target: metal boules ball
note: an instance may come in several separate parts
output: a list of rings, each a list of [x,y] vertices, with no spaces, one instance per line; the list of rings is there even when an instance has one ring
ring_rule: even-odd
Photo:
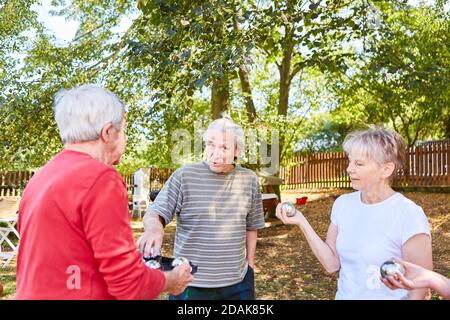
[[[183,257],[179,257],[175,258],[172,262],[172,266],[175,267],[176,267],[184,263],[188,263],[188,259],[187,259]]]
[[[161,268],[161,264],[158,261],[154,260],[150,260],[146,262],[145,265],[153,269],[159,269]]]
[[[291,217],[295,216],[296,212],[296,208],[295,207],[292,203],[288,202],[283,202],[282,205],[282,210],[286,213],[287,217]]]
[[[389,276],[395,276],[397,272],[398,272],[404,275],[405,271],[402,265],[393,261],[387,261],[383,263],[380,268],[380,272],[383,278],[387,278]]]

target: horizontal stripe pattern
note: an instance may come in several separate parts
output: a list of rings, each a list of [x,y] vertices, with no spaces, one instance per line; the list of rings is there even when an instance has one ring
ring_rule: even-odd
[[[150,210],[159,214],[168,225],[176,215],[177,225],[175,238],[174,255],[186,257],[193,263],[198,266],[198,270],[191,285],[196,287],[215,288],[227,286],[242,281],[247,270],[246,251],[246,230],[251,229],[260,229],[264,227],[264,217],[260,190],[256,175],[250,170],[237,166],[235,170],[227,174],[218,174],[211,171],[207,163],[203,162],[198,164],[187,165],[175,171],[166,183],[153,204],[151,205]]]

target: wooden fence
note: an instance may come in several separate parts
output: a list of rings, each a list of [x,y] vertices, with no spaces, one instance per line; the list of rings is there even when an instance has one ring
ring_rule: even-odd
[[[284,181],[283,189],[314,188],[351,188],[350,180],[347,174],[348,159],[345,153],[340,152],[320,153],[309,155],[297,155],[288,162],[292,165],[288,167],[281,167],[280,176]],[[450,186],[450,140],[426,142],[408,149],[404,169],[399,171],[393,185],[401,187],[422,186]],[[19,196],[34,172],[20,171],[18,172],[0,172],[0,196]],[[150,190],[159,189],[168,179],[175,169],[162,169],[150,168]],[[124,176],[127,186],[128,194],[132,195],[134,191],[134,174]]]
[[[10,171],[8,172],[0,172],[0,197],[5,196],[19,196],[22,194],[23,190],[28,182],[31,178],[35,172],[29,171]],[[150,182],[151,190],[160,189],[162,186],[168,179],[175,169],[160,169],[150,168]],[[124,175],[123,177],[125,181],[127,186],[127,190],[130,196],[133,194],[135,186],[134,183],[134,174]]]
[[[30,179],[35,172],[29,171],[16,171],[14,172],[0,172],[0,196],[20,196],[25,188],[26,184]]]
[[[280,177],[284,180],[283,189],[312,188],[345,188],[350,187],[350,181],[346,171],[348,163],[348,159],[345,153],[341,152],[336,152],[332,153],[320,153],[308,155],[300,155],[296,156],[289,161],[293,165],[289,167],[281,167],[280,172]]]
[[[338,152],[334,153],[320,153],[309,155],[297,155],[288,162],[292,164],[290,167],[281,167],[280,176],[285,181],[283,189],[313,188],[350,188],[351,184],[346,169],[348,165],[348,158],[344,152]],[[399,171],[394,181],[394,186],[399,187],[430,186],[450,186],[450,140],[443,141],[434,141],[428,142],[412,147],[407,150],[404,169]]]
[[[450,186],[450,140],[446,140],[444,141],[434,141],[421,144],[408,149],[407,154],[406,161],[404,169],[399,172],[395,181],[397,186]]]

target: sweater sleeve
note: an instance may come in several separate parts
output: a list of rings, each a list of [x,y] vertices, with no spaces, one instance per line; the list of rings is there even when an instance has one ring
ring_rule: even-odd
[[[131,228],[128,207],[128,198],[125,184],[123,180],[115,170],[111,169],[106,171],[98,177],[83,201],[81,210],[82,214],[83,228],[87,239],[92,249],[100,271],[107,285],[109,293],[117,299],[154,299],[161,293],[165,284],[165,278],[162,272],[148,268],[144,263],[140,253],[138,252]]]

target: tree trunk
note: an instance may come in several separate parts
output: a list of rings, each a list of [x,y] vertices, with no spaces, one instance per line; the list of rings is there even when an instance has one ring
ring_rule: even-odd
[[[292,29],[286,33],[285,49],[283,53],[283,59],[281,64],[279,68],[280,77],[279,92],[280,90],[279,98],[278,111],[278,115],[287,116],[287,113],[289,101],[289,95],[292,76],[291,73],[291,65],[293,48],[292,33]]]
[[[249,122],[254,122],[257,117],[256,110],[253,102],[252,95],[251,87],[248,74],[248,69],[243,56],[241,56],[242,61],[239,66],[239,75],[241,86],[243,92],[246,109]],[[232,2],[233,14],[233,27],[236,32],[239,32],[241,29],[237,19],[238,12],[235,1]]]
[[[445,137],[446,139],[450,139],[450,116],[447,117],[446,126]]]
[[[293,38],[293,29],[292,25],[289,21],[290,14],[293,10],[293,1],[287,1],[287,11],[283,18],[287,20],[285,27],[285,32],[283,48],[283,57],[279,70],[280,75],[279,92],[278,115],[287,116],[287,112],[289,103],[289,93],[293,74],[291,69],[293,49],[294,49]],[[281,153],[283,152],[284,140],[283,142],[284,136],[280,135],[278,161],[281,165]],[[280,185],[272,185],[273,190],[281,201]],[[271,218],[275,217],[275,210],[272,210],[267,214],[266,218]],[[275,175],[275,176],[279,177],[279,166]]]
[[[228,75],[226,72],[223,77],[219,79],[213,79],[211,93],[211,104],[212,118],[215,119],[221,118],[223,112],[228,111],[229,107],[229,82]]]
[[[257,116],[255,107],[253,101],[252,97],[252,93],[249,79],[248,74],[248,69],[246,65],[243,64],[239,66],[239,74],[241,85],[242,90],[244,95],[244,99],[247,112],[247,117],[248,115],[249,122],[253,122],[256,120]]]

